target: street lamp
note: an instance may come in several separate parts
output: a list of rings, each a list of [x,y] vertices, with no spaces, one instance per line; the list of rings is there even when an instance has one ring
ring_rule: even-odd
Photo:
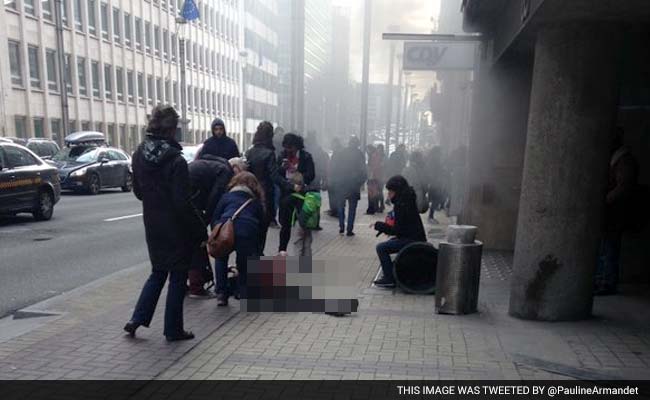
[[[179,138],[177,138],[180,143],[187,138],[187,128],[190,121],[187,118],[187,96],[186,73],[186,29],[188,22],[184,17],[176,17],[177,28],[179,41],[179,54],[180,74],[181,108],[181,119],[180,123],[181,133]]]

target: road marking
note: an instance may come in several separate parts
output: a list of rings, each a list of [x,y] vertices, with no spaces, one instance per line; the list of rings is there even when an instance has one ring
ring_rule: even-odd
[[[125,216],[113,218],[105,219],[104,222],[113,222],[128,219],[140,217],[144,214],[140,213],[138,214],[137,214]]]

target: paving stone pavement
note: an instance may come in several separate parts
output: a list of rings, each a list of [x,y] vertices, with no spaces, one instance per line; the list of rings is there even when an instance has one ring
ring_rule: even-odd
[[[648,298],[630,289],[626,295],[595,299],[594,319],[572,323],[543,323],[517,320],[507,315],[509,278],[512,268],[512,254],[500,252],[486,252],[483,258],[479,313],[465,316],[437,315],[434,311],[434,296],[417,296],[370,286],[379,268],[374,247],[379,240],[368,226],[372,220],[384,218],[359,215],[355,238],[338,236],[337,222],[328,216],[322,219],[323,231],[315,234],[315,258],[342,258],[355,277],[353,284],[359,294],[359,312],[350,316],[338,317],[313,313],[240,313],[236,300],[227,308],[217,308],[214,301],[186,300],[186,325],[197,334],[197,340],[171,344],[165,342],[162,333],[162,297],[151,329],[140,332],[137,340],[126,339],[121,330],[130,313],[148,270],[147,264],[139,265],[67,294],[36,305],[27,310],[51,313],[29,330],[4,339],[0,331],[0,379],[193,379],[307,379],[357,380],[378,379],[650,379],[650,322],[647,315]],[[427,225],[434,243],[444,236],[444,226]],[[277,231],[271,231],[270,245],[277,244]]]

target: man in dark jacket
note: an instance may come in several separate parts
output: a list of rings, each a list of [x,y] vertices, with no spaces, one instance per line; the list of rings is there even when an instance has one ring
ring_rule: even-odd
[[[293,190],[293,186],[285,177],[280,174],[275,154],[275,148],[273,144],[274,129],[271,123],[267,121],[263,121],[258,125],[256,133],[253,139],[253,147],[246,152],[246,159],[249,166],[249,171],[253,173],[260,183],[264,191],[265,213],[265,218],[262,225],[262,236],[260,254],[263,254],[269,225],[273,219],[274,186],[281,187],[283,191],[290,192]]]
[[[195,249],[208,238],[206,228],[192,205],[187,163],[181,154],[181,147],[174,139],[178,123],[179,116],[171,106],[163,105],[154,108],[147,129],[148,134],[132,157],[134,193],[143,204],[143,216],[147,244],[153,271],[144,286],[132,317],[124,329],[133,337],[139,326],[149,327],[161,291],[168,276],[169,282],[165,313],[164,334],[168,341],[193,339],[194,335],[183,328],[183,302],[185,294],[187,275]]]
[[[338,198],[338,203],[339,233],[342,234],[346,231],[345,222],[345,206],[347,201],[349,208],[347,228],[347,236],[354,236],[354,224],[356,216],[356,211],[360,195],[361,187],[367,179],[367,174],[364,154],[360,149],[360,141],[356,136],[352,136],[347,147],[332,158],[332,167],[330,179],[330,184],[335,187]]]
[[[421,219],[417,209],[416,199],[416,195],[413,189],[404,177],[398,175],[390,178],[386,185],[388,192],[388,197],[394,205],[394,224],[389,224],[385,222],[376,222],[371,226],[380,233],[386,234],[394,237],[387,241],[377,245],[376,250],[381,263],[383,275],[380,279],[374,282],[377,287],[390,288],[395,287],[395,280],[393,274],[393,262],[390,255],[397,253],[409,244],[415,242],[426,242],[427,239]]]
[[[192,199],[195,206],[200,212],[204,213],[203,219],[207,227],[208,222],[213,218],[214,211],[223,194],[227,191],[227,187],[234,174],[228,160],[209,154],[203,154],[200,159],[194,161],[188,166],[192,192]],[[202,247],[196,247],[189,275],[189,297],[202,299],[211,297],[209,292],[204,287],[205,283],[210,281],[211,270],[207,250]]]
[[[213,122],[211,128],[213,136],[205,141],[199,153],[199,158],[204,154],[209,154],[229,160],[232,158],[239,157],[240,153],[237,144],[232,138],[228,137],[223,120],[216,118]]]
[[[338,138],[334,138],[332,141],[331,148],[332,153],[331,157],[329,161],[328,172],[328,183],[327,187],[329,204],[329,208],[328,214],[333,217],[338,218],[338,204],[339,200],[336,191],[336,187],[332,183],[331,176],[332,178],[332,171],[334,168],[333,162],[339,154],[339,152],[343,150],[343,146]]]
[[[302,175],[303,185],[293,185],[293,190],[288,190],[289,186],[281,188],[282,191],[280,203],[280,221],[281,229],[280,233],[279,254],[285,256],[287,255],[287,248],[291,235],[291,225],[293,212],[297,207],[301,207],[302,203],[290,195],[294,192],[304,192],[310,190],[317,190],[311,185],[315,178],[315,166],[311,154],[304,150],[304,143],[301,136],[291,133],[287,133],[284,137],[282,142],[283,150],[280,156],[279,165],[280,173],[287,181],[291,181],[296,171]]]

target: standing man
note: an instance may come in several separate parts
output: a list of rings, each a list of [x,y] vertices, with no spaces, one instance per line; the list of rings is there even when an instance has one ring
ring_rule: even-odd
[[[356,216],[356,211],[360,195],[361,188],[367,178],[366,164],[364,155],[360,148],[360,140],[355,136],[351,136],[348,147],[341,151],[339,156],[333,157],[332,161],[333,167],[330,179],[331,185],[335,187],[338,198],[338,202],[339,234],[346,232],[345,219],[345,206],[347,201],[349,210],[346,236],[354,236],[354,224]]]
[[[223,120],[216,118],[213,122],[211,128],[213,136],[206,140],[203,145],[197,158],[199,158],[204,154],[209,154],[229,160],[241,156],[236,142],[232,138],[228,137]]]
[[[329,209],[328,214],[332,217],[338,218],[338,198],[336,192],[336,187],[332,183],[331,179],[332,175],[332,171],[334,168],[334,161],[339,155],[343,148],[339,138],[333,138],[331,147],[332,153],[330,161],[329,159],[328,172],[328,183],[327,187],[329,203],[330,211]]]
[[[191,203],[190,183],[187,164],[181,153],[182,148],[174,138],[180,117],[172,106],[162,105],[154,107],[147,129],[147,136],[133,155],[134,194],[143,204],[143,217],[147,244],[152,267],[152,272],[144,286],[130,321],[123,328],[133,338],[139,326],[149,327],[161,292],[168,277],[169,281],[165,312],[164,335],[168,341],[188,340],[194,338],[193,333],[183,330],[183,305],[189,268],[196,248],[207,239],[207,230]]]

